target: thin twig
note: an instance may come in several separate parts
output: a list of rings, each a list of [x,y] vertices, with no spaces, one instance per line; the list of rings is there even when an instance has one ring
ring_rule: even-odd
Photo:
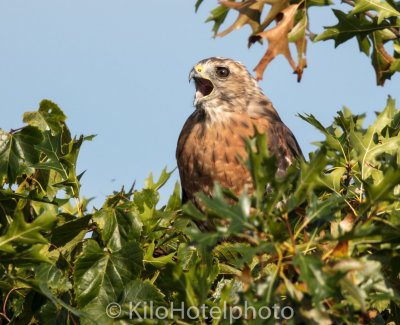
[[[16,290],[20,289],[22,288],[12,288],[7,294],[3,303],[2,313],[0,313],[0,315],[4,317],[8,322],[12,322],[11,321],[8,317],[6,313],[6,307],[9,297],[12,292]]]

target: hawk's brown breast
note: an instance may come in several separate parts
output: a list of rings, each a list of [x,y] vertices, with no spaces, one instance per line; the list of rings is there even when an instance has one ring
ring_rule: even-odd
[[[194,79],[196,90],[194,101],[195,110],[186,122],[179,137],[176,155],[181,179],[183,201],[191,200],[201,209],[201,205],[196,199],[195,193],[202,192],[208,195],[212,194],[215,181],[239,195],[246,186],[251,193],[253,186],[251,177],[243,162],[247,159],[245,139],[253,136],[255,126],[258,131],[266,134],[269,153],[276,156],[278,167],[277,174],[283,174],[296,157],[302,156],[301,151],[295,138],[292,133],[282,121],[269,100],[263,93],[257,82],[241,63],[227,58],[213,57],[201,61],[193,67],[189,75],[189,80]]]
[[[269,124],[267,119],[252,119],[247,114],[235,113],[227,114],[226,119],[210,124],[206,122],[206,118],[200,110],[196,110],[189,118],[186,122],[179,137],[176,155],[179,169],[182,186],[186,199],[194,200],[194,194],[201,191],[209,195],[212,193],[214,182],[218,182],[224,187],[228,188],[238,195],[240,194],[246,184],[250,192],[253,186],[250,174],[246,168],[242,161],[247,159],[247,154],[244,139],[251,137],[254,132],[254,124],[260,132],[266,132]]]

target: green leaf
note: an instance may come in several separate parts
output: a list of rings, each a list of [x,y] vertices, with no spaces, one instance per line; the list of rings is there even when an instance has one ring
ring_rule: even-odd
[[[309,154],[309,161],[300,161],[289,167],[284,175],[276,175],[276,160],[268,155],[268,146],[264,134],[248,142],[249,156],[247,163],[256,185],[254,193],[244,193],[239,197],[217,185],[211,197],[199,194],[203,213],[190,201],[181,206],[179,183],[175,184],[174,192],[164,207],[156,207],[161,198],[158,190],[167,180],[170,174],[164,170],[156,182],[150,175],[143,190],[118,191],[107,198],[101,209],[89,214],[86,210],[87,199],[71,200],[74,191],[79,189],[80,175],[75,175],[80,146],[89,137],[71,138],[67,127],[61,119],[52,132],[48,123],[34,117],[31,122],[46,128],[43,132],[32,126],[10,132],[11,137],[30,129],[39,134],[41,140],[35,146],[28,140],[36,155],[36,163],[16,162],[29,168],[42,167],[26,178],[16,176],[16,185],[0,188],[0,284],[1,316],[10,319],[11,323],[70,324],[131,324],[139,321],[131,310],[137,303],[140,316],[152,306],[183,306],[185,314],[191,306],[248,308],[253,305],[256,310],[276,303],[283,310],[293,309],[295,317],[287,322],[360,324],[368,322],[367,313],[378,310],[379,314],[372,322],[396,322],[399,318],[400,293],[398,289],[400,234],[400,112],[393,99],[389,97],[386,107],[366,129],[363,125],[365,115],[354,115],[346,108],[338,112],[330,126],[325,127],[312,115],[301,116],[325,135],[326,139],[318,143],[318,149]],[[147,319],[142,322],[148,324],[190,323],[190,320],[175,312],[172,320]],[[375,30],[381,46],[390,39],[390,32]],[[196,223],[211,222],[215,227],[206,232],[200,231],[189,218]],[[199,323],[228,323],[221,317],[209,318],[192,320]],[[237,322],[264,324],[265,320],[248,317]],[[69,191],[64,198],[54,198],[57,189]],[[115,318],[110,318],[106,311],[118,311],[118,303],[122,312]],[[392,16],[381,23],[399,23]],[[369,33],[367,41],[374,45]],[[297,23],[304,16],[296,16]]]
[[[60,108],[54,103],[46,99],[41,101],[39,108],[37,112],[25,112],[22,120],[30,125],[38,128],[42,131],[46,131],[50,130],[53,135],[61,133],[65,124],[66,117]]]
[[[221,187],[216,183],[214,187],[213,197],[211,199],[203,193],[199,194],[201,201],[207,209],[208,213],[220,218],[224,218],[229,221],[228,234],[233,234],[242,232],[246,227],[253,228],[248,221],[250,210],[250,202],[248,197],[246,193],[244,193],[237,204],[233,205],[227,202],[224,197],[222,191]]]
[[[49,263],[51,262],[49,258],[44,254],[48,249],[46,245],[42,244],[30,244],[29,246],[21,245],[17,246],[14,251],[8,252],[4,251],[0,251],[0,259],[2,263],[7,264],[11,264],[22,267],[27,267],[35,264],[44,262]]]
[[[62,306],[64,308],[68,311],[79,317],[81,317],[86,316],[84,312],[77,309],[73,307],[61,299],[51,291],[52,290],[48,287],[47,282],[41,280],[33,279],[17,278],[20,283],[27,285],[37,292],[39,293],[51,301],[54,305],[58,306]]]
[[[390,72],[400,72],[400,59],[396,59],[391,63],[390,68]]]
[[[254,183],[257,203],[257,207],[260,208],[262,207],[265,195],[265,191],[268,185],[273,182],[277,173],[277,164],[276,157],[269,155],[267,143],[266,134],[260,134],[256,130],[255,137],[251,139],[246,141],[246,147],[248,154],[248,158],[246,162],[246,165],[250,172]]]
[[[98,299],[110,302],[117,301],[118,296],[122,293],[126,284],[137,277],[143,269],[143,254],[142,250],[136,242],[129,242],[118,251],[114,252],[110,252],[102,248],[93,240],[88,240],[85,244],[82,253],[76,262],[74,272],[74,285],[78,306],[81,308],[93,303]]]
[[[133,197],[133,201],[135,205],[138,209],[140,213],[143,213],[146,209],[150,209],[154,208],[157,204],[160,198],[158,191],[151,189],[142,189],[144,190],[134,192]]]
[[[143,281],[139,279],[135,279],[127,284],[125,287],[123,295],[123,301],[127,303],[131,302],[135,304],[139,302],[149,302],[147,303],[153,302],[154,306],[165,305],[164,294],[155,286],[147,280]]]
[[[17,211],[12,222],[0,238],[0,251],[4,251],[10,253],[16,252],[17,248],[23,245],[46,244],[49,242],[43,237],[42,233],[51,229],[56,220],[56,216],[49,214],[43,214],[36,219],[31,223],[26,222],[22,213]]]
[[[369,184],[368,182],[364,183],[367,195],[366,194],[367,204],[370,206],[374,204],[378,204],[380,201],[387,200],[391,201],[400,199],[394,193],[394,188],[400,184],[400,171],[399,166],[395,166],[385,170],[384,177],[379,183],[373,184]]]
[[[39,156],[39,152],[35,149],[35,145],[39,144],[43,138],[41,133],[36,127],[25,127],[14,133],[8,133],[0,129],[0,185],[6,180],[10,184],[15,184],[17,177],[21,176],[24,174],[31,175],[34,171],[32,165],[38,162]]]
[[[134,208],[127,204],[111,208],[103,208],[95,213],[93,216],[94,221],[97,225],[99,229],[99,233],[103,241],[107,247],[109,249],[113,252],[120,250],[127,242],[133,241],[137,241],[140,237],[143,225]]]
[[[195,12],[197,12],[200,6],[204,0],[197,0],[195,4]]]
[[[400,146],[400,138],[396,136],[394,137],[386,137],[381,134],[384,129],[391,123],[394,113],[394,104],[389,98],[388,104],[384,111],[379,114],[375,122],[370,126],[368,128],[366,132],[356,130],[354,125],[350,131],[349,138],[354,149],[357,154],[357,158],[359,162],[361,171],[361,179],[366,180],[371,174],[374,168],[379,168],[380,164],[377,158],[384,153],[389,154],[393,154],[397,153]]]
[[[386,1],[376,0],[355,0],[355,5],[350,14],[355,14],[364,12],[369,11],[376,11],[378,14],[378,24],[381,24],[384,19],[391,17],[396,17],[400,16],[400,11],[396,10],[390,3]]]
[[[148,246],[144,256],[143,261],[146,264],[144,265],[149,264],[153,266],[158,269],[162,269],[163,268],[169,263],[173,263],[175,254],[175,252],[171,253],[167,255],[155,257],[153,256],[155,247],[155,244],[153,240]]]
[[[289,42],[294,42],[300,39],[305,37],[305,34],[308,23],[308,19],[306,14],[304,14],[301,18],[295,25],[288,35],[289,39]]]
[[[256,251],[258,251],[258,248],[252,247],[247,243],[223,243],[217,246],[214,250],[215,255],[221,263],[223,263],[234,266],[236,268],[242,268],[246,264],[250,264],[252,261]]]
[[[377,23],[368,21],[365,17],[360,17],[354,14],[347,14],[341,11],[336,9],[332,9],[338,21],[337,25],[326,27],[324,32],[312,40],[316,42],[323,40],[323,41],[331,39],[335,40],[335,47],[336,47],[352,38],[353,37],[358,36],[363,39],[369,34],[377,30],[381,30],[389,27],[393,27],[395,26],[383,21],[381,25]]]
[[[71,246],[71,244],[75,245],[76,243],[81,241],[88,231],[88,224],[91,219],[93,215],[89,214],[83,217],[68,216],[70,220],[56,227],[52,232],[51,242],[53,246],[57,248],[61,248],[64,246]]]
[[[70,322],[73,323],[72,316],[66,309],[60,308],[55,304],[49,300],[42,306],[41,305],[40,311],[36,315],[37,319],[40,324],[47,325],[51,325],[66,324]]]
[[[300,176],[296,187],[293,194],[286,203],[287,211],[292,211],[296,207],[303,203],[307,198],[313,191],[313,189],[319,185],[323,171],[326,166],[327,161],[326,152],[326,148],[322,147],[315,155],[311,156],[310,162],[300,161]]]
[[[192,246],[193,245],[181,244],[178,250],[178,261],[183,270],[186,271],[191,267],[196,264],[196,263],[199,258],[199,256],[196,247]]]
[[[299,117],[307,122],[312,125],[320,131],[326,136],[326,141],[327,145],[333,149],[340,151],[343,151],[343,145],[341,141],[335,132],[336,131],[332,128],[329,129],[324,127],[315,117],[315,116],[311,114],[307,114],[303,115],[299,114]]]
[[[293,261],[294,265],[298,266],[300,270],[300,279],[306,283],[308,288],[312,293],[312,297],[315,303],[322,304],[323,299],[334,294],[337,289],[336,282],[344,275],[338,274],[332,274],[329,276],[323,272],[323,266],[319,258],[315,256],[307,255],[303,255],[302,253],[298,253],[295,257]]]
[[[168,173],[165,167],[162,171],[160,176],[157,182],[154,183],[152,173],[150,173],[149,177],[145,180],[145,184],[144,188],[146,189],[157,190],[161,188],[168,180],[174,171],[175,169]]]
[[[60,293],[61,292],[67,292],[72,289],[72,284],[67,274],[63,273],[57,266],[56,264],[45,263],[41,263],[35,267],[36,280],[44,284],[53,290],[55,290]]]
[[[207,18],[206,22],[214,21],[214,24],[212,30],[215,36],[217,34],[220,27],[222,25],[226,18],[229,11],[229,10],[230,9],[223,5],[221,5],[211,11],[211,15]]]
[[[166,206],[165,211],[176,211],[180,209],[182,204],[180,191],[181,189],[179,182],[176,182],[175,185],[173,193],[170,197]]]
[[[331,221],[335,219],[335,214],[340,208],[344,206],[345,199],[341,196],[334,194],[329,196],[326,200],[319,199],[314,193],[308,203],[306,210],[306,215],[307,217],[301,225],[296,229],[295,236],[297,238],[303,229],[314,223],[314,222],[321,226],[322,223]]]
[[[370,55],[371,42],[370,41],[368,37],[364,37],[360,35],[357,35],[357,41],[359,46],[359,50],[368,56]]]
[[[194,205],[192,201],[189,201],[183,205],[182,208],[183,213],[188,216],[195,220],[200,221],[206,221],[206,215],[205,215]]]

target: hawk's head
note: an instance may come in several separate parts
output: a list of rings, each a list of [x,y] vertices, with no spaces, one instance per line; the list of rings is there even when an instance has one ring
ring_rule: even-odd
[[[202,60],[195,65],[191,71],[189,77],[189,81],[193,79],[195,83],[196,89],[194,104],[197,107],[210,108],[211,106],[215,107],[219,107],[225,102],[229,102],[231,110],[233,107],[240,108],[240,103],[244,101],[247,96],[252,95],[261,91],[256,80],[250,75],[245,66],[238,62],[228,58],[212,57],[207,59]]]

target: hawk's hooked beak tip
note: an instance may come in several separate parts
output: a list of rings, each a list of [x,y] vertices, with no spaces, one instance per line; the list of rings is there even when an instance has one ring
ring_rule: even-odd
[[[196,72],[194,68],[193,68],[190,73],[189,75],[188,82],[189,80],[189,84],[195,76],[196,74]]]

